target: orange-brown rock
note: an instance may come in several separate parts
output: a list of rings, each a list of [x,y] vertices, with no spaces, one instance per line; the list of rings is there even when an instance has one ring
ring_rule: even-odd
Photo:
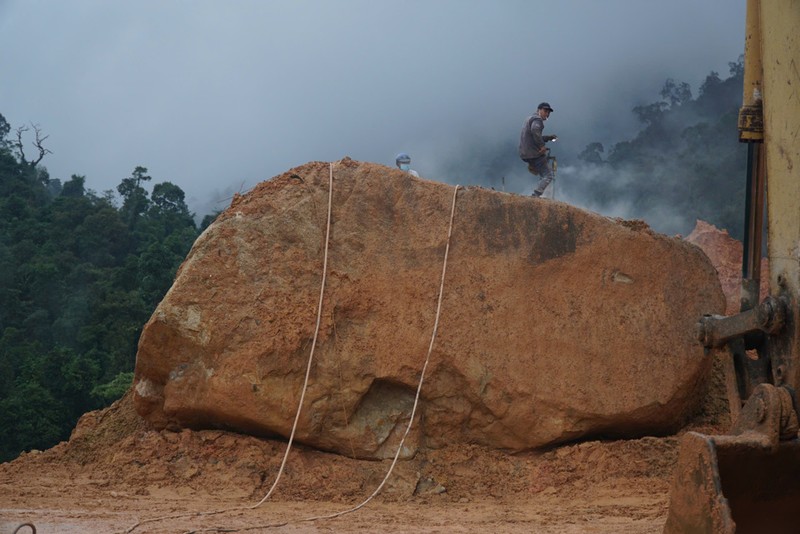
[[[324,261],[329,178],[333,174],[332,219],[320,329],[296,438],[307,445],[356,457],[383,458],[392,456],[407,423],[434,327],[454,186],[413,178],[393,168],[345,159],[335,164],[309,163],[262,183],[235,201],[197,240],[169,291],[145,327],[139,343],[134,388],[137,411],[156,427],[221,427],[250,433],[290,435],[314,338]],[[501,449],[521,450],[597,435],[633,436],[674,431],[695,407],[712,364],[694,337],[694,323],[703,313],[721,313],[726,305],[714,268],[699,248],[684,241],[653,233],[643,223],[612,220],[562,203],[476,188],[458,190],[438,329],[422,389],[420,404],[403,456],[411,455],[418,446],[438,447],[455,442],[477,443]]]
[[[726,298],[726,315],[738,314],[740,310],[743,247],[742,243],[730,236],[727,230],[719,229],[714,225],[698,219],[695,227],[686,238],[687,241],[696,245],[702,249],[718,272],[719,279]],[[762,299],[769,294],[769,271],[767,258],[762,258],[760,270],[760,295]]]

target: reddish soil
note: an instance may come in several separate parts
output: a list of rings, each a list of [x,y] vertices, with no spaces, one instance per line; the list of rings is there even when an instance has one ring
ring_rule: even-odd
[[[0,466],[0,533],[12,532],[21,523],[32,522],[39,532],[125,532],[142,520],[134,532],[162,533],[185,532],[375,532],[440,532],[641,533],[660,532],[666,519],[670,478],[677,454],[678,436],[646,437],[636,440],[584,442],[541,451],[511,454],[470,446],[455,446],[421,452],[412,460],[398,462],[384,489],[364,507],[335,519],[306,520],[351,509],[369,497],[382,481],[392,463],[361,461],[297,446],[293,447],[278,488],[268,501],[252,509],[273,486],[287,443],[216,430],[171,432],[148,430],[136,414],[128,395],[106,410],[85,415],[70,440],[44,452],[32,451]],[[689,428],[710,433],[721,433],[728,418],[721,379],[713,383],[703,409]]]

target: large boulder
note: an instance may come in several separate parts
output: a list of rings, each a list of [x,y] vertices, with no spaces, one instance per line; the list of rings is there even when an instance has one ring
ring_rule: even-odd
[[[169,291],[144,328],[139,344],[134,382],[136,410],[156,427],[217,427],[264,435],[290,436],[314,336],[324,262],[329,180],[332,175],[332,217],[321,321],[312,368],[296,438],[307,445],[365,459],[392,457],[407,424],[433,332],[455,186],[415,178],[392,168],[345,159],[334,164],[315,162],[293,169],[237,197],[195,243]],[[695,323],[704,313],[721,313],[726,305],[714,267],[699,248],[680,239],[653,233],[644,223],[609,219],[559,202],[470,187],[457,193],[438,329],[422,389],[417,420],[401,454],[409,457],[419,446],[438,447],[454,442],[469,442],[509,450],[524,450],[597,435],[625,437],[673,432],[696,407],[712,363],[694,336]]]

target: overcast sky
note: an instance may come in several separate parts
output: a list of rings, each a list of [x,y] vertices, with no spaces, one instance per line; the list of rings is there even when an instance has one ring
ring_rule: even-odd
[[[691,84],[694,93],[710,70],[728,76],[728,64],[743,52],[745,0],[561,0],[555,1],[513,0],[306,0],[0,0],[0,111],[12,126],[40,125],[51,153],[43,162],[52,177],[67,181],[72,174],[86,175],[86,186],[99,193],[116,187],[138,164],[147,167],[154,183],[169,181],[184,189],[191,209],[201,215],[226,207],[225,197],[308,161],[334,161],[346,156],[393,166],[396,152],[410,152],[414,168],[425,178],[466,185],[486,182],[487,176],[444,176],[441,170],[474,153],[477,146],[516,142],[523,120],[544,99],[555,108],[546,129],[561,136],[553,152],[567,161],[593,140],[607,143],[632,137],[639,129],[630,110],[635,105],[654,102],[667,77]]]

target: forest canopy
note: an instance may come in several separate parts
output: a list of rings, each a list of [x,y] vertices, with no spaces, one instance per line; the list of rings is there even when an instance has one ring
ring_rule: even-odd
[[[47,154],[46,138],[37,126],[34,133],[39,149],[35,157],[27,157],[23,150],[23,137],[32,133],[30,127],[13,130],[0,114],[0,428],[4,429],[0,446],[0,461],[10,460],[25,450],[47,448],[67,438],[81,414],[110,404],[130,387],[139,332],[171,285],[177,268],[200,233],[185,203],[183,190],[168,181],[157,183],[149,193],[144,185],[152,179],[145,167],[137,167],[112,191],[99,195],[85,187],[85,176],[74,175],[64,183],[50,177],[40,163]]]
[[[732,236],[742,240],[744,217],[746,146],[738,141],[738,112],[742,102],[743,60],[741,56],[737,62],[729,63],[729,77],[724,80],[713,70],[700,86],[698,96],[694,99],[688,83],[667,79],[660,93],[660,99],[650,104],[635,106],[632,110],[643,128],[633,139],[614,144],[606,154],[602,142],[590,143],[578,156],[579,161],[564,180],[567,187],[587,200],[588,208],[607,214],[616,206],[624,205],[624,216],[646,220],[655,230],[665,233],[689,233],[698,218],[729,231]]]

